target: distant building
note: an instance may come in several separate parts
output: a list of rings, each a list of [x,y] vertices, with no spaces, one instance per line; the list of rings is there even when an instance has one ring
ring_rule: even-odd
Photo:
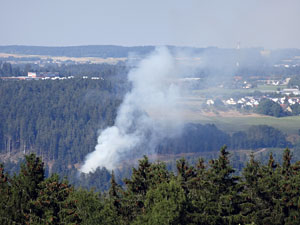
[[[43,78],[48,77],[50,78],[55,77],[59,77],[59,73],[57,72],[28,72],[28,78]]]
[[[235,99],[231,98],[227,100],[226,99],[226,104],[231,105],[236,105],[237,103],[233,100]]]
[[[296,95],[300,95],[300,93],[299,89],[283,89],[282,92],[282,94],[288,95],[292,94]]]
[[[207,105],[214,105],[214,101],[212,99],[208,99],[206,102]]]
[[[28,72],[28,77],[32,78],[36,78],[37,77],[37,73],[35,72]]]

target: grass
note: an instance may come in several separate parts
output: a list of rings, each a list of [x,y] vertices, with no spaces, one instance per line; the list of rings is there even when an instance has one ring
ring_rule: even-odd
[[[252,93],[256,90],[254,89],[236,89],[222,88],[215,87],[211,88],[198,90],[193,91],[194,96],[213,96],[226,95],[230,95],[238,93],[249,94],[247,93]]]
[[[280,85],[276,86],[272,85],[259,85],[257,86],[259,87],[252,89],[256,91],[267,92],[276,92],[278,88],[283,89],[288,87],[285,85]]]
[[[210,117],[206,117],[200,114],[198,118],[193,118],[192,122],[207,123],[212,123],[216,124],[219,128],[228,132],[234,132],[244,130],[253,125],[268,125],[276,128],[280,130],[288,135],[294,134],[298,134],[298,130],[300,129],[300,116],[296,116],[284,117],[278,118],[265,116],[233,117],[220,117],[214,116]]]
[[[237,89],[219,88],[217,87],[200,90],[194,90],[192,94],[181,99],[181,107],[185,110],[184,116],[184,120],[188,122],[208,123],[212,123],[216,124],[219,128],[228,132],[234,132],[246,129],[253,125],[268,125],[276,128],[280,130],[288,135],[297,134],[300,128],[300,116],[295,116],[276,118],[277,117],[264,116],[256,114],[244,115],[235,114],[223,116],[217,114],[219,113],[215,111],[216,115],[206,115],[202,113],[202,104],[205,100],[207,98],[212,96],[215,97],[219,96],[223,99],[229,96],[239,93],[247,95],[252,93],[256,91],[265,92],[273,92],[277,91],[277,88],[286,88],[285,85],[278,86],[270,85],[259,85],[255,88],[251,89]]]
[[[263,93],[272,92],[276,92],[278,87],[279,89],[287,88],[287,86],[285,85],[276,86],[272,85],[259,85],[255,88],[247,89],[236,89],[224,88],[214,87],[205,89],[197,90],[193,91],[193,93],[194,97],[199,96],[222,96],[233,95],[238,93],[243,94],[251,94],[256,91],[265,92]]]

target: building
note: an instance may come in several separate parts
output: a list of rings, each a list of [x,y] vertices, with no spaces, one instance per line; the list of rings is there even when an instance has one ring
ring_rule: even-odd
[[[35,72],[28,72],[28,77],[32,78],[36,78],[37,77],[37,73]]]
[[[288,95],[292,94],[296,95],[300,95],[300,93],[299,89],[295,89],[297,88],[293,89],[284,89],[282,90],[282,94]]]

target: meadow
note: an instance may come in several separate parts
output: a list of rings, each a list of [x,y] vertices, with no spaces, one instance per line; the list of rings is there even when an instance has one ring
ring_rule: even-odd
[[[199,114],[198,118],[194,117],[192,122],[207,123],[214,123],[219,128],[228,132],[234,132],[244,130],[253,125],[266,125],[274,127],[280,130],[288,135],[297,134],[300,128],[300,116],[295,116],[276,118],[276,117],[253,115],[238,117],[234,117],[212,116],[204,116]]]
[[[286,88],[286,86],[258,85],[258,87],[253,89],[239,89],[217,88],[212,88],[200,90],[196,90],[192,92],[192,94],[187,96],[180,100],[181,108],[183,108],[183,116],[184,120],[188,122],[199,123],[205,124],[206,123],[214,123],[219,128],[228,132],[234,132],[244,130],[253,125],[268,125],[276,128],[280,130],[288,135],[298,134],[300,127],[300,116],[292,116],[276,118],[277,117],[266,116],[253,113],[242,113],[236,110],[220,111],[214,109],[211,111],[207,111],[202,107],[205,103],[205,99],[214,96],[222,96],[224,100],[228,96],[232,96],[238,93],[249,95],[256,91],[265,92],[272,92],[276,91],[278,87],[281,88]]]

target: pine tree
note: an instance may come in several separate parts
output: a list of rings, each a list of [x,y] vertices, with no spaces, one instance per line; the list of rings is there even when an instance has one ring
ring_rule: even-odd
[[[300,204],[300,167],[299,162],[293,165],[291,163],[292,156],[290,150],[286,148],[283,155],[283,163],[281,172],[282,176],[280,181],[281,191],[281,197],[282,211],[284,215],[284,224],[295,225],[299,223],[300,217],[300,210],[299,212]]]
[[[271,152],[267,165],[261,165],[255,161],[253,155],[250,160],[243,172],[244,182],[242,183],[244,186],[243,197],[244,201],[242,205],[242,209],[243,219],[248,223],[254,222],[256,224],[283,224],[283,220],[282,207],[280,199],[281,192],[280,189],[280,165],[276,163]]]
[[[143,156],[145,157],[141,160],[139,160],[139,162],[138,169],[133,168],[131,179],[125,179],[124,181],[126,185],[129,192],[140,195],[145,195],[150,186],[150,183],[151,181],[149,176],[151,171],[151,164],[146,156]]]
[[[123,195],[124,195],[124,192],[119,184],[116,183],[114,172],[112,172],[111,179],[111,186],[109,190],[109,196],[112,206],[113,210],[115,210],[116,211],[118,215],[123,215],[127,213],[125,211],[124,213],[124,208],[122,208],[121,200]]]
[[[0,162],[0,224],[9,224],[10,218],[10,210],[12,210],[8,207],[10,199],[11,193],[11,188],[9,182],[9,175],[4,172],[4,168],[2,164]]]
[[[204,203],[203,204],[203,211],[200,219],[202,224],[237,224],[241,219],[239,215],[240,211],[240,207],[241,199],[240,195],[241,189],[240,185],[238,183],[238,177],[233,176],[234,170],[230,165],[228,155],[230,154],[226,150],[226,146],[221,148],[219,158],[216,160],[210,160],[210,167],[207,173],[207,179],[204,185],[205,187],[202,194]]]
[[[102,213],[104,206],[104,200],[103,196],[98,193],[91,190],[90,191],[85,189],[80,188],[75,190],[74,190],[69,197],[69,198],[74,200],[74,202],[76,205],[76,210],[78,214],[78,216],[81,220],[80,224],[85,225],[89,225],[108,224],[104,222],[106,216],[102,215]]]
[[[254,222],[255,224],[259,224],[260,220],[260,218],[258,214],[259,211],[265,207],[262,201],[259,196],[260,191],[259,182],[262,176],[261,173],[261,164],[254,159],[254,155],[255,154],[251,153],[249,162],[246,165],[246,166],[243,171],[242,175],[243,181],[242,179],[242,184],[244,188],[242,194],[243,202],[242,200],[241,209],[241,213],[243,220],[244,223],[250,223]]]
[[[196,176],[196,173],[194,167],[188,165],[188,164],[184,158],[181,159],[177,161],[177,166],[178,178],[181,185],[186,195],[188,195],[191,183]]]
[[[12,215],[12,220],[16,223],[27,224],[31,224],[31,217],[32,209],[31,202],[37,199],[40,189],[40,185],[43,181],[45,177],[43,163],[39,158],[34,155],[36,154],[25,155],[26,163],[22,164],[20,173],[18,176],[14,176],[11,180],[11,187],[12,185],[11,194],[11,201],[9,201],[9,206],[12,210],[11,209]]]
[[[68,184],[67,180],[60,182],[58,174],[55,174],[40,184],[40,190],[38,198],[34,201],[31,202],[31,208],[33,208],[32,219],[35,222],[47,224],[78,224],[81,220],[78,214],[76,204],[77,199],[72,199],[71,197],[74,190],[72,186]]]
[[[124,179],[124,182],[126,185],[127,190],[124,192],[124,196],[122,202],[123,217],[127,218],[127,222],[131,221],[139,215],[145,212],[145,207],[144,203],[148,190],[153,189],[158,185],[169,180],[170,178],[169,173],[166,168],[165,164],[159,163],[153,164],[149,162],[148,158],[145,155],[144,158],[140,161],[137,169],[133,168],[132,175],[130,179]]]
[[[264,208],[259,212],[262,213],[259,218],[262,218],[263,223],[283,224],[283,220],[282,207],[280,199],[281,194],[280,187],[280,181],[281,177],[280,172],[281,169],[279,164],[275,163],[272,152],[269,157],[268,165],[262,167],[262,171],[261,178],[259,183],[260,189],[259,196],[264,203]]]
[[[136,220],[134,220],[133,224],[162,224],[160,225],[169,224],[188,224],[186,220],[186,212],[187,200],[184,191],[178,181],[173,179],[169,182],[164,182],[160,184],[155,188],[150,189],[147,193],[145,203],[145,211],[142,215],[138,216]]]

